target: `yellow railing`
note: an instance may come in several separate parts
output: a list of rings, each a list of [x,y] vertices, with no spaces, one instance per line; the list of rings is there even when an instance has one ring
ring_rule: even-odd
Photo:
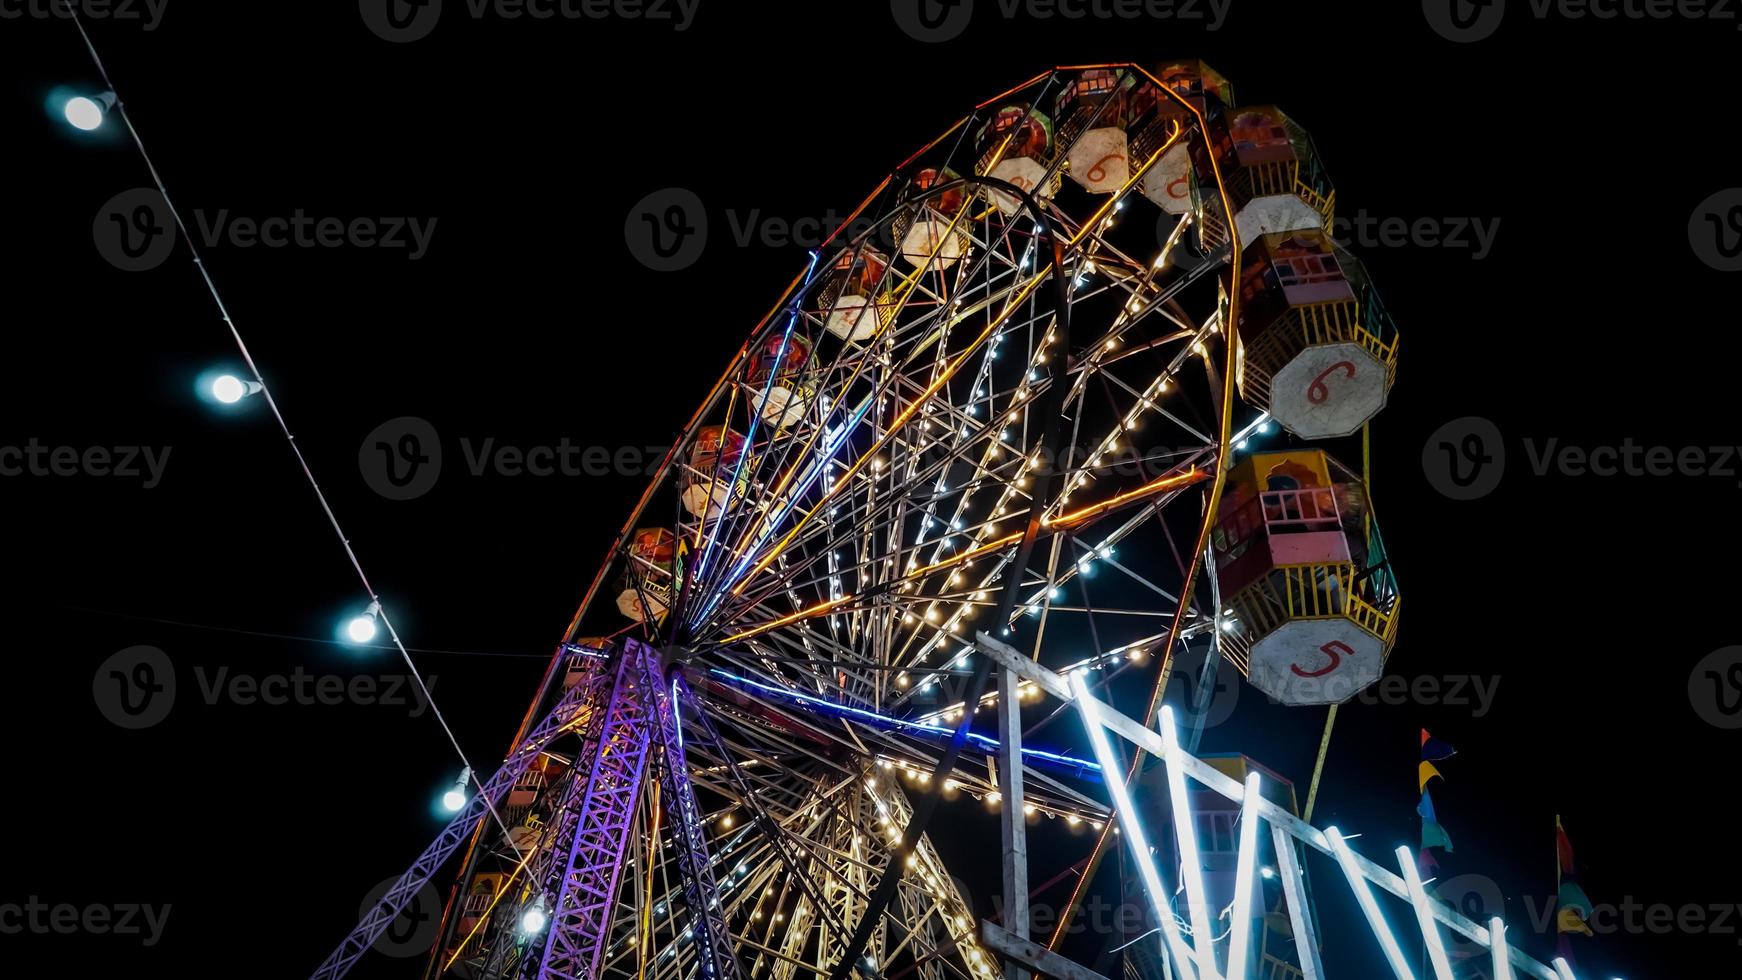
[[[1385,610],[1376,606],[1357,589],[1355,564],[1346,562],[1280,566],[1230,599],[1228,603],[1241,623],[1240,635],[1246,639],[1237,651],[1242,657],[1251,640],[1264,636],[1290,621],[1318,619],[1345,618],[1377,637],[1388,646],[1395,640],[1401,599],[1394,596]]]
[[[1360,302],[1353,300],[1342,300],[1292,308],[1244,348],[1240,379],[1243,396],[1259,404],[1268,403],[1270,381],[1273,375],[1307,347],[1336,343],[1355,343],[1370,353],[1386,367],[1389,381],[1394,380],[1398,351],[1398,336],[1387,340],[1372,333],[1365,325]]]
[[[1326,228],[1334,221],[1335,201],[1335,188],[1322,191],[1301,178],[1301,163],[1297,160],[1256,165],[1239,168],[1230,183],[1230,192],[1243,204],[1260,197],[1284,195],[1296,195],[1322,216]]]

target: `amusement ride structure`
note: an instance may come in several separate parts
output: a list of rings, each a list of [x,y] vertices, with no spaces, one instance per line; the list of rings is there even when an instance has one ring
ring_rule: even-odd
[[[1211,678],[1224,658],[1270,698],[1287,705],[1335,705],[1378,680],[1395,641],[1402,599],[1366,487],[1367,422],[1382,410],[1394,379],[1399,337],[1362,265],[1328,236],[1336,197],[1308,134],[1274,106],[1238,106],[1228,83],[1201,62],[1057,68],[993,97],[901,164],[853,214],[856,234],[818,249],[694,413],[599,567],[501,764],[454,798],[454,818],[313,975],[343,977],[430,882],[447,897],[427,978],[1025,978],[1309,978],[1325,975],[1313,890],[1349,887],[1372,934],[1371,975],[1452,977],[1447,943],[1479,949],[1490,976],[1571,977],[1509,946],[1501,921],[1475,922],[1431,896],[1408,851],[1364,857],[1334,828],[1314,828],[1295,811],[1292,789],[1254,761],[1198,758],[1195,731],[1162,707],[1169,678],[1194,663]],[[1066,959],[1059,941],[1101,871],[1143,899],[1148,925],[1107,938],[1089,963]],[[995,813],[1002,892],[996,916],[980,915],[962,885],[968,853],[935,832],[960,807]],[[1032,824],[1078,827],[1072,876],[1030,883]],[[1084,725],[1083,756],[1037,747],[1046,725]],[[1056,928],[1035,928],[1028,898],[1048,888],[1066,901]]]

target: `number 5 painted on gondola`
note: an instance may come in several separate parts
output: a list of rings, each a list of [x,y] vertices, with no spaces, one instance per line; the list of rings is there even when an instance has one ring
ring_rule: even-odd
[[[1291,664],[1291,669],[1294,674],[1303,678],[1318,678],[1334,671],[1341,665],[1344,654],[1353,655],[1355,651],[1350,647],[1341,641],[1331,641],[1321,646],[1319,650],[1330,658],[1330,664],[1316,671],[1305,671],[1297,664]]]

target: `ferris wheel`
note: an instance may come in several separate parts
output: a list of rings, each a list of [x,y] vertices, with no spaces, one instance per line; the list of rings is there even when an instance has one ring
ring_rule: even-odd
[[[1344,463],[1307,442],[1356,435],[1383,406],[1395,375],[1398,335],[1362,266],[1329,238],[1335,196],[1307,134],[1273,106],[1237,107],[1229,83],[1199,62],[1123,65],[1051,70],[996,96],[911,156],[853,213],[856,234],[818,249],[698,407],[597,572],[501,769],[316,975],[343,975],[415,891],[458,857],[429,976],[651,977],[1004,976],[1001,958],[983,945],[957,861],[923,831],[934,810],[1009,805],[984,712],[1045,711],[1043,686],[1007,677],[994,687],[977,637],[991,637],[1091,686],[1123,674],[1160,696],[1177,652],[1192,642],[1235,664],[1258,689],[1287,704],[1334,704],[1376,680],[1395,640],[1400,600],[1357,457]],[[1098,855],[1115,829],[1104,783],[1122,777],[1090,758],[1022,748],[1023,815],[1067,822]],[[1271,958],[1293,974],[1299,958],[1279,948]]]

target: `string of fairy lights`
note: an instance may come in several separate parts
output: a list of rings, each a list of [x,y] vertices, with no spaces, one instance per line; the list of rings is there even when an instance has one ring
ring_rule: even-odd
[[[233,406],[255,396],[265,402],[313,493],[330,528],[335,533],[368,600],[361,611],[345,617],[340,632],[353,646],[369,646],[385,631],[390,646],[397,651],[462,766],[461,774],[441,798],[442,807],[456,813],[471,803],[470,788],[476,787],[479,799],[504,834],[510,833],[494,802],[483,792],[483,779],[466,754],[370,580],[360,558],[291,429],[283,411],[255,361],[198,248],[123,101],[92,38],[87,31],[76,4],[62,0],[69,20],[74,24],[103,87],[101,91],[69,96],[60,107],[66,123],[78,131],[95,132],[115,118],[133,143],[181,239],[186,242],[194,264],[247,369],[245,377],[225,373],[207,381],[207,394],[220,405]]]

